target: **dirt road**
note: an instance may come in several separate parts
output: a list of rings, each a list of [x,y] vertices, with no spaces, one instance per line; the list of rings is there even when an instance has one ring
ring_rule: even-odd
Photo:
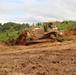
[[[15,46],[11,47],[11,46],[9,47],[5,45],[0,44],[0,75],[76,75],[76,41],[72,42],[74,41],[66,43],[49,43],[43,44],[45,43],[38,44],[27,46]]]

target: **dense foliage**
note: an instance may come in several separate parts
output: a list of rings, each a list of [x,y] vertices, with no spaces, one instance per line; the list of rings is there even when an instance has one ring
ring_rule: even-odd
[[[25,23],[21,24],[10,22],[6,23],[2,24],[4,25],[0,24],[0,32],[5,32],[9,30],[10,31],[19,31],[25,28],[28,28],[30,25],[28,23],[24,24]]]
[[[56,24],[59,30],[64,30],[68,28],[70,28],[74,25],[76,25],[76,21],[61,21],[63,22],[56,21]]]

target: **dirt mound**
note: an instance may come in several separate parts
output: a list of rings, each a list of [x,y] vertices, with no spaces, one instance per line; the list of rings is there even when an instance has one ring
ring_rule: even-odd
[[[16,41],[16,45],[25,45],[26,43],[26,38],[28,30],[27,32],[27,30],[23,30],[19,35]]]
[[[76,31],[76,25],[74,25],[70,27],[70,30],[72,30]]]
[[[70,37],[76,39],[76,26],[72,26],[71,28],[64,31],[65,35],[68,37]]]

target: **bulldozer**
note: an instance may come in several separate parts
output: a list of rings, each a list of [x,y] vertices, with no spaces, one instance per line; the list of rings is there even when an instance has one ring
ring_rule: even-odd
[[[16,44],[19,45],[26,45],[32,43],[38,43],[39,42],[52,41],[50,42],[55,41],[56,41],[58,36],[58,38],[62,38],[64,35],[63,31],[59,31],[57,27],[56,26],[56,22],[42,22],[42,26],[38,25],[38,26],[39,27],[35,28],[34,24],[32,24],[31,29],[30,31],[24,30],[22,31],[16,41]],[[24,34],[24,32],[25,32],[25,33]],[[22,35],[23,35],[23,36],[22,37]],[[25,36],[24,37],[24,35],[25,35]]]

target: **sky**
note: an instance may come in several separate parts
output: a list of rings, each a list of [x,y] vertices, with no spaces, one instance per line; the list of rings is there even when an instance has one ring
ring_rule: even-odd
[[[65,20],[76,20],[76,0],[0,0],[0,23],[10,22],[25,23],[34,23],[46,21],[56,20],[60,21]]]

